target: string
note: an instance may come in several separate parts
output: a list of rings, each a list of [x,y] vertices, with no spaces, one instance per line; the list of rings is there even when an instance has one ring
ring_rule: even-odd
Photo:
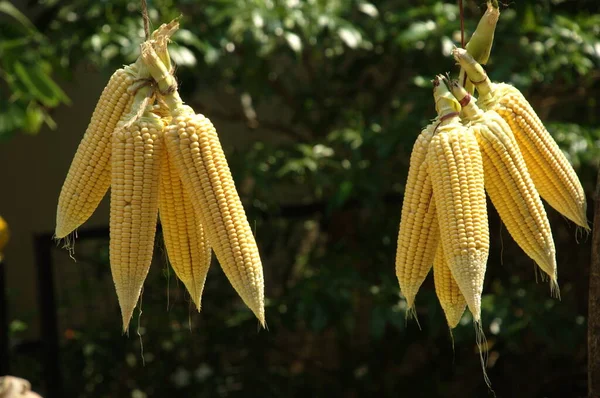
[[[460,23],[461,37],[461,47],[463,48],[465,47],[464,34],[464,18],[463,5],[463,1],[461,0],[459,0]],[[143,2],[146,0],[142,0]]]
[[[145,0],[141,0],[141,8],[143,21],[145,37],[145,41],[149,39],[149,18],[147,6],[147,1]]]

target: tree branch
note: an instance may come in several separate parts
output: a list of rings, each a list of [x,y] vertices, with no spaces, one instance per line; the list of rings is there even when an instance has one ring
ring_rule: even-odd
[[[600,397],[600,166],[598,170],[598,175],[594,197],[594,215],[591,259],[589,276],[588,319],[588,398],[596,398]]]

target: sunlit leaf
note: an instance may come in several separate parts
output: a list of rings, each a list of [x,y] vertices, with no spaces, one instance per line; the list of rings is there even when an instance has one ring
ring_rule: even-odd
[[[361,11],[367,15],[374,18],[378,16],[379,14],[378,10],[377,10],[376,6],[371,3],[365,2],[361,2],[358,7],[360,11]]]
[[[172,59],[176,65],[185,66],[194,66],[197,62],[195,56],[187,47],[181,46],[172,46],[170,49],[170,54]]]
[[[286,32],[285,35],[286,40],[288,44],[293,51],[298,52],[302,51],[302,42],[299,36],[296,34],[292,32]]]
[[[27,108],[26,113],[24,118],[23,129],[24,132],[30,134],[36,134],[39,130],[44,121],[44,114],[42,109],[32,101]]]
[[[436,28],[436,23],[430,20],[425,22],[416,22],[410,25],[408,29],[402,33],[399,37],[400,40],[404,42],[412,43],[417,41],[426,39],[429,34]]]
[[[362,37],[360,33],[357,30],[347,26],[341,27],[338,31],[338,35],[347,46],[351,48],[356,48],[360,44]]]
[[[172,39],[175,43],[184,44],[188,46],[192,46],[201,51],[205,49],[206,46],[204,44],[196,35],[189,30],[185,29],[179,29],[175,34]]]

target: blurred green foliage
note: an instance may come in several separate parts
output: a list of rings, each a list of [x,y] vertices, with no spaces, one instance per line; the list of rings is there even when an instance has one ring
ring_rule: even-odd
[[[64,314],[77,313],[81,301],[109,303],[112,316],[86,312],[85,321],[65,317],[62,365],[67,373],[69,396],[94,397],[228,396],[377,396],[477,397],[487,395],[476,351],[475,336],[468,312],[451,339],[429,278],[416,300],[419,323],[405,320],[406,307],[393,272],[397,230],[410,150],[418,133],[434,116],[430,80],[438,73],[457,72],[449,52],[460,40],[458,6],[453,2],[427,1],[297,0],[151,0],[151,19],[157,24],[182,14],[181,27],[171,47],[184,100],[213,119],[221,134],[230,164],[255,232],[265,267],[268,331],[257,332],[257,323],[236,297],[215,261],[207,282],[202,313],[197,315],[183,298],[182,285],[166,294],[166,271],[154,269],[145,289],[141,329],[145,366],[141,362],[140,341],[133,331],[129,338],[120,336],[118,313],[106,264],[96,266],[90,287],[62,302]],[[525,397],[585,396],[585,323],[589,240],[547,206],[558,255],[562,301],[551,299],[546,283],[537,283],[533,263],[515,246],[489,203],[492,242],[483,302],[483,326],[488,339],[489,374],[498,396]],[[600,13],[595,1],[542,0],[535,2],[513,2],[503,7],[488,68],[491,79],[513,83],[523,91],[577,169],[587,193],[591,192],[600,152],[597,103],[600,92]],[[44,53],[65,77],[82,61],[97,65],[107,76],[115,68],[135,60],[143,34],[137,2],[46,1],[37,6],[37,29],[49,40]],[[465,2],[466,30],[471,33],[483,11],[484,2]],[[105,246],[91,258],[105,258]],[[164,312],[168,296],[172,310]],[[220,126],[236,126],[233,133]],[[102,288],[109,294],[95,297]]]
[[[40,33],[28,18],[8,1],[0,1],[0,20],[2,24],[0,31],[0,102],[0,139],[5,139],[15,132],[20,131],[30,134],[36,134],[44,123],[51,128],[57,127],[49,114],[49,110],[61,104],[70,104],[70,100],[52,78],[53,63],[55,59],[55,49],[50,43],[47,37]]]

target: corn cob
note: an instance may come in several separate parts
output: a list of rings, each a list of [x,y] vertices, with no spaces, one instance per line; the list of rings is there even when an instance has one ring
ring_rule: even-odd
[[[431,141],[427,157],[436,206],[442,244],[448,265],[466,301],[476,323],[480,322],[480,307],[483,284],[489,250],[489,235],[482,158],[474,133],[460,124],[458,115],[452,115],[446,124],[439,127]],[[438,88],[443,91],[448,92],[446,85],[442,83]]]
[[[56,222],[55,237],[59,239],[65,237],[81,225],[91,216],[106,193],[111,181],[110,159],[111,153],[110,137],[122,116],[127,114],[132,102],[135,81],[141,77],[138,62],[118,70],[112,75],[97,104],[89,124],[72,162],[59,196]]]
[[[159,103],[154,105],[153,104],[153,108],[152,112],[156,115],[162,118],[166,125],[170,123],[172,119],[170,110],[166,104],[163,99],[158,99]]]
[[[439,239],[439,230],[431,181],[428,171],[427,152],[429,144],[437,128],[449,122],[443,118],[450,114],[455,113],[460,109],[460,105],[452,98],[440,98],[440,90],[434,87],[434,99],[438,107],[439,116],[420,133],[413,147],[410,162],[401,215],[397,245],[396,262],[396,273],[402,293],[406,300],[408,308],[412,309],[415,297],[420,287],[432,266]]]
[[[152,260],[158,210],[158,198],[160,169],[163,156],[163,124],[160,118],[150,112],[150,105],[140,118],[131,123],[121,124],[112,135],[110,223],[110,237],[109,250],[111,269],[123,318],[123,332],[127,329]],[[145,105],[144,99],[148,94],[149,87],[143,87],[136,95],[134,110]],[[136,117],[137,112],[133,110],[130,117]]]
[[[444,256],[442,244],[438,244],[433,265],[434,282],[436,294],[444,312],[447,320],[448,325],[451,329],[456,327],[460,321],[464,312],[466,305],[465,299],[461,292],[459,287],[455,280]]]
[[[493,109],[508,123],[515,137],[536,188],[542,198],[563,215],[585,229],[589,229],[586,214],[587,207],[585,194],[576,173],[529,103],[517,88],[511,85],[503,83],[492,83],[481,66],[463,50],[455,49],[453,54],[456,59],[466,71],[470,80],[474,82],[480,95],[479,102],[484,110]]]
[[[192,108],[183,104],[176,90],[176,83],[163,63],[150,45],[145,45],[142,50],[144,60],[171,110],[173,118],[165,133],[165,140],[168,152],[191,199],[199,204],[200,210],[200,221],[205,229],[210,243],[227,277],[246,305],[254,312],[261,324],[265,327],[264,302],[264,285],[262,267],[256,243],[235,186],[215,129],[209,119],[199,114],[195,114]]]
[[[184,188],[175,166],[167,151],[161,167],[161,174],[158,199],[159,215],[161,222],[164,240],[169,260],[178,278],[183,282],[198,310],[200,311],[202,294],[211,259],[211,249],[206,235],[197,215],[200,211],[195,201],[191,200]]]
[[[439,235],[432,189],[431,180],[427,172],[427,165],[425,161],[428,145],[435,127],[431,125],[422,131],[414,145],[411,156],[408,176],[406,185],[399,229],[396,258],[396,273],[400,286],[401,291],[406,300],[408,308],[413,308],[414,299],[421,285],[431,268]]]
[[[161,176],[159,188],[159,213],[167,255],[173,269],[178,277],[184,284],[198,310],[201,311],[201,298],[212,255],[207,236],[199,220],[199,215],[200,210],[195,202],[191,200],[183,185],[173,162],[166,151],[161,170]],[[163,99],[159,98],[157,104],[153,106],[153,113],[161,117],[165,126],[171,122],[171,113]]]
[[[471,96],[454,81],[450,89],[463,106],[462,113],[466,121],[470,122],[469,128],[473,130],[482,151],[486,191],[512,237],[528,256],[532,258],[551,279],[552,290],[558,289],[555,248],[550,225],[545,210],[511,130],[507,123],[493,110],[483,111],[471,100]]]

